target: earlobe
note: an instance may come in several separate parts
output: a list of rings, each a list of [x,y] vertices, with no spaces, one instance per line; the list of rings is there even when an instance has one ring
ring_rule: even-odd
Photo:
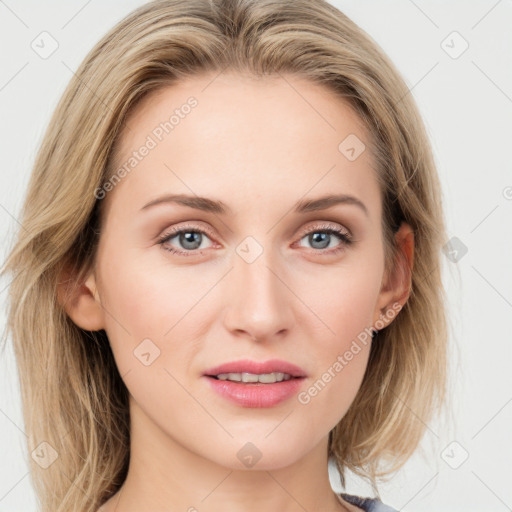
[[[388,275],[383,282],[381,290],[374,314],[374,326],[378,319],[387,326],[393,319],[396,315],[396,310],[402,308],[408,300],[410,294],[412,281],[412,272],[414,261],[414,233],[409,224],[403,222],[395,236],[395,240],[398,250],[393,267]]]
[[[97,288],[96,279],[92,271],[83,283],[75,283],[69,272],[63,272],[62,276],[57,285],[57,297],[60,304],[74,323],[79,327],[86,330],[93,331],[104,329],[104,316],[100,298]]]

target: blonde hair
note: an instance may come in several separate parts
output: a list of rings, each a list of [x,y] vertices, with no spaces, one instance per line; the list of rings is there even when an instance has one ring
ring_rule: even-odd
[[[394,321],[375,336],[363,382],[347,413],[329,434],[329,455],[335,462],[344,486],[346,469],[368,479],[377,495],[376,481],[401,467],[417,448],[429,420],[445,400],[447,335],[444,288],[441,279],[441,249],[446,240],[440,186],[428,137],[414,101],[401,75],[375,42],[349,18],[324,0],[156,0],[136,9],[109,31],[88,54],[65,91],[53,115],[36,158],[21,216],[22,228],[1,272],[12,272],[7,329],[12,336],[19,371],[25,424],[31,451],[44,441],[56,450],[59,458],[45,470],[30,459],[33,485],[44,512],[93,512],[119,489],[126,476],[129,459],[129,423],[127,390],[117,369],[105,331],[87,332],[72,322],[57,299],[57,285],[67,267],[74,269],[70,277],[78,287],[93,266],[100,229],[101,202],[94,193],[116,172],[111,162],[127,116],[144,96],[184,78],[206,72],[238,71],[258,76],[291,73],[327,87],[350,105],[366,125],[382,194],[386,268],[392,268],[401,254],[394,242],[394,234],[402,221],[409,223],[416,237],[410,297]]]

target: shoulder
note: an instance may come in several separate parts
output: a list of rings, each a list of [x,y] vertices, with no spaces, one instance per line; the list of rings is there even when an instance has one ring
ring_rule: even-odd
[[[340,493],[339,495],[346,501],[358,507],[362,510],[366,512],[398,512],[397,510],[391,507],[384,504],[377,498],[366,498],[350,494]]]

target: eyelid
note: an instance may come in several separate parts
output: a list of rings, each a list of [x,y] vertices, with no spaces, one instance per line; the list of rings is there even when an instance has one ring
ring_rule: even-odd
[[[350,245],[353,241],[353,237],[351,233],[347,228],[340,224],[328,221],[313,221],[301,230],[296,241],[293,242],[294,245],[298,243],[306,236],[316,231],[322,231],[331,232],[340,239],[340,245],[336,250],[326,251],[319,250],[319,252],[327,254],[331,253],[336,254],[343,246]],[[214,244],[215,236],[210,228],[200,221],[187,221],[173,226],[157,237],[157,243],[163,246],[167,240],[182,232],[187,231],[204,232],[211,239]],[[201,254],[203,250],[197,249],[189,251],[185,251],[178,249],[168,250],[171,252],[181,255],[191,256]]]
[[[190,221],[198,224],[193,224],[185,222],[173,226],[167,230],[165,230],[163,234],[158,236],[159,240],[169,237],[173,234],[187,229],[200,231],[204,230],[210,237],[215,238],[213,231],[205,224],[200,221]],[[327,221],[313,221],[299,231],[299,235],[301,238],[316,229],[341,229],[347,237],[352,238],[351,232],[344,226],[340,224]]]
[[[215,238],[215,236],[212,229],[208,227],[199,221],[192,221],[188,222],[179,223],[166,230],[160,235],[156,239],[160,240],[171,237],[173,235],[185,230],[196,231],[200,232],[203,231],[212,238]]]
[[[338,230],[342,231],[348,238],[352,239],[352,235],[350,231],[344,226],[340,224],[327,221],[317,221],[320,222],[315,224],[313,220],[313,224],[311,224],[301,230],[300,233],[301,238],[306,235],[316,230],[322,230],[326,229],[327,230],[331,229]]]

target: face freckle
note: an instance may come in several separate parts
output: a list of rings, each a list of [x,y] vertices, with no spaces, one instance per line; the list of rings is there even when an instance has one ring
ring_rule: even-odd
[[[145,99],[129,116],[116,157],[117,165],[127,161],[171,114],[193,96],[198,103],[138,161],[136,166],[107,194],[97,262],[98,289],[105,311],[106,329],[119,369],[131,394],[132,421],[209,460],[230,468],[239,468],[238,449],[249,440],[264,454],[261,469],[289,464],[313,449],[346,413],[361,383],[369,356],[370,339],[354,348],[354,341],[371,326],[377,310],[384,268],[380,194],[363,124],[347,104],[327,89],[296,77],[255,79],[226,73],[215,78],[197,77],[169,86]],[[278,360],[295,365],[304,375],[289,397],[265,407],[237,403],[216,391],[205,371],[241,359],[259,362]],[[281,419],[293,411],[284,428],[267,435]],[[208,414],[200,404],[208,404]]]

